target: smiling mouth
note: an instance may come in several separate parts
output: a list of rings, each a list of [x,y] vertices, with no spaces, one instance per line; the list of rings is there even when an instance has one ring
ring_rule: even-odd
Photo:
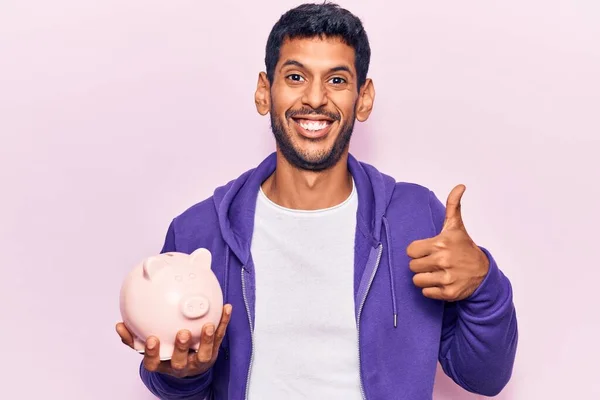
[[[322,138],[330,131],[333,121],[329,119],[316,119],[296,118],[292,118],[295,124],[294,124],[301,135],[313,139]]]

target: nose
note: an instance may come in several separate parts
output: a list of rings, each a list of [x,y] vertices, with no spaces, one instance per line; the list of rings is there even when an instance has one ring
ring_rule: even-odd
[[[184,316],[189,319],[197,319],[202,317],[208,313],[209,309],[209,302],[207,298],[203,296],[199,295],[191,295],[193,296],[188,296],[182,299],[180,303],[180,309]]]
[[[314,109],[318,109],[326,104],[328,100],[326,91],[322,83],[318,80],[313,80],[310,84],[306,86],[302,99],[303,104],[310,106]]]

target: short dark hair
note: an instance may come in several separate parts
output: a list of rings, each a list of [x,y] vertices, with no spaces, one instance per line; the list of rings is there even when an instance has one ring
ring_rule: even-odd
[[[273,27],[267,40],[265,62],[267,75],[269,82],[273,83],[275,68],[279,59],[281,46],[286,39],[322,37],[320,38],[336,37],[342,40],[342,42],[353,48],[355,52],[355,68],[357,72],[358,90],[365,83],[369,67],[371,52],[367,35],[360,19],[347,10],[334,3],[325,3],[321,4],[304,4],[285,12]]]

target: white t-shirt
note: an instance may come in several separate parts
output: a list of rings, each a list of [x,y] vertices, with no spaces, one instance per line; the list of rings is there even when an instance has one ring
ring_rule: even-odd
[[[254,339],[255,347],[250,379],[249,400],[337,399],[350,400],[361,399],[358,354],[358,340],[354,310],[354,245],[358,197],[353,184],[353,191],[347,200],[335,207],[313,211],[290,210],[277,205],[268,199],[261,189],[258,197],[251,250],[256,272],[256,308]]]

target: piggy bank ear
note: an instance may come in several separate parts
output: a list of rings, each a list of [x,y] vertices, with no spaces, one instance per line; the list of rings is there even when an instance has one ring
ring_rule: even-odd
[[[160,257],[154,256],[146,259],[143,263],[143,272],[144,278],[148,280],[152,280],[155,275],[165,266],[164,262]]]
[[[209,250],[204,248],[200,248],[196,250],[191,254],[192,263],[195,265],[199,265],[203,268],[211,269],[212,256]]]

